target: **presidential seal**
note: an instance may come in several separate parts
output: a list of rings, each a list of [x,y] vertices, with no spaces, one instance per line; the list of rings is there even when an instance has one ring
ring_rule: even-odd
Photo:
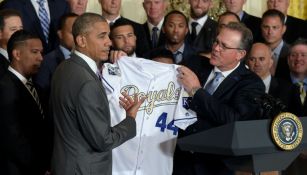
[[[298,117],[291,113],[285,112],[284,112],[280,114],[273,120],[271,127],[271,133],[273,140],[278,147],[284,150],[292,150],[296,148],[301,142],[303,134],[303,128],[301,123]]]

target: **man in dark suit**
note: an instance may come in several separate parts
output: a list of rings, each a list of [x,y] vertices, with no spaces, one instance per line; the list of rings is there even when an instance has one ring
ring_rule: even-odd
[[[295,95],[292,100],[290,107],[294,110],[293,113],[300,117],[306,117],[307,115],[307,72],[307,39],[298,39],[292,44],[290,49],[290,53],[288,57],[288,61],[290,70],[290,73],[288,77],[288,80],[295,85]],[[297,157],[293,163],[282,173],[285,175],[303,175],[306,173],[307,169],[306,165],[307,161],[307,154],[305,150],[301,155]]]
[[[56,175],[93,174],[106,174],[111,175],[112,171],[112,149],[118,146],[136,135],[136,124],[135,119],[138,109],[144,100],[144,98],[139,100],[136,95],[133,99],[126,94],[122,97],[120,102],[122,106],[126,111],[127,117],[121,122],[113,127],[110,126],[110,114],[109,105],[104,88],[101,81],[101,72],[99,68],[100,62],[107,60],[111,44],[109,37],[109,25],[103,17],[97,14],[91,13],[85,13],[76,19],[73,25],[72,32],[76,46],[75,50],[70,59],[66,60],[61,64],[57,68],[52,79],[50,101],[52,114],[54,121],[54,146],[52,162],[52,173]]]
[[[101,5],[102,12],[102,16],[107,19],[108,24],[113,25],[116,20],[120,18],[124,18],[120,16],[120,14],[121,0],[99,0],[99,1]],[[130,20],[126,18],[125,19],[129,21],[132,25],[134,29],[136,36],[137,40],[136,41],[136,54],[142,56],[147,52],[149,51],[150,47],[147,40],[145,32],[142,25],[133,21]]]
[[[301,37],[307,37],[307,32],[306,34],[307,28],[307,22],[301,19],[288,15],[287,14],[288,9],[290,4],[290,0],[267,0],[267,8],[270,9],[275,9],[281,11],[285,16],[285,18],[284,22],[287,27],[287,29],[283,37],[284,41],[290,44],[294,42],[297,39]]]
[[[293,87],[291,83],[290,83],[285,80],[278,78],[272,76],[270,71],[273,64],[272,52],[270,48],[266,45],[263,43],[254,43],[246,61],[246,63],[250,69],[250,70],[254,72],[261,78],[264,83],[265,87],[265,92],[271,95],[276,98],[278,98],[288,107],[290,103],[291,95],[294,95],[291,93]]]
[[[72,33],[72,26],[78,15],[71,13],[69,13],[61,17],[59,29],[57,33],[58,36],[60,40],[60,45],[53,51],[44,56],[42,63],[38,72],[34,77],[34,82],[42,99],[42,104],[45,111],[49,111],[48,108],[49,103],[50,87],[52,77],[55,70],[58,65],[64,60],[69,58],[74,45],[74,43]]]
[[[187,128],[183,135],[190,134],[236,121],[257,119],[261,118],[259,113],[260,107],[254,100],[263,95],[265,88],[260,78],[255,74],[246,68],[241,61],[249,51],[253,41],[251,31],[239,23],[228,23],[219,33],[213,46],[211,58],[206,61],[203,65],[203,73],[199,80],[195,74],[189,69],[185,67],[178,68],[178,80],[188,92],[192,98],[190,105],[190,109],[194,110],[198,116],[198,121],[194,124]],[[222,162],[217,156],[196,153],[192,154],[188,152],[181,152],[178,150],[177,155],[175,152],[175,157],[174,174],[190,174],[227,175],[232,173]]]
[[[10,62],[9,61],[7,50],[7,43],[12,34],[18,30],[22,29],[23,28],[20,14],[18,11],[10,9],[5,9],[0,11],[0,76],[4,74],[8,67]]]
[[[187,37],[187,41],[194,47],[195,47],[198,52],[206,53],[210,53],[212,49],[212,47],[216,34],[217,26],[217,22],[213,20],[208,16],[208,12],[213,5],[211,0],[202,1],[198,0],[189,0],[190,8],[189,30],[190,31]]]
[[[40,175],[44,174],[49,166],[50,156],[47,155],[52,151],[47,149],[48,147],[45,121],[42,109],[35,89],[31,83],[31,77],[37,72],[42,60],[42,56],[41,53],[43,49],[41,41],[38,37],[23,30],[21,30],[14,33],[8,42],[8,53],[11,62],[7,72],[1,77],[0,84],[0,129],[1,153],[0,160],[1,164],[0,169],[1,174],[12,175],[26,175],[30,174],[35,175]]]
[[[261,39],[261,31],[260,29],[261,19],[255,16],[251,15],[244,11],[243,10],[243,6],[246,2],[246,0],[224,0],[225,6],[227,11],[229,11],[235,13],[239,16],[241,22],[243,23],[251,30],[253,34],[254,42],[259,42]]]
[[[287,58],[289,51],[289,47],[287,43],[283,41],[283,35],[287,29],[283,22],[284,20],[284,16],[280,11],[272,9],[273,10],[268,10],[263,14],[261,24],[262,35],[266,44],[270,47],[273,53],[273,65],[271,70],[271,74],[276,77],[284,78],[285,76],[289,74],[289,67],[287,63]]]
[[[165,19],[163,25],[162,30],[165,34],[165,45],[158,47],[158,49],[163,49],[165,48],[169,50],[173,53],[174,61],[177,64],[184,65],[190,68],[194,71],[197,72],[201,71],[201,68],[199,67],[200,59],[195,48],[191,46],[188,42],[185,41],[186,36],[188,33],[188,21],[184,14],[181,12],[175,10],[168,13],[165,17]],[[154,56],[156,51],[154,48],[152,51],[148,52],[145,56],[147,58],[151,58],[153,54]]]
[[[167,0],[144,0],[143,5],[147,18],[147,20],[143,25],[147,40],[149,43],[147,44],[151,47],[149,48],[152,49],[165,44],[165,36],[163,32],[162,31],[162,27],[164,20],[164,15],[168,6],[168,4]]]
[[[43,44],[44,54],[48,53],[53,50],[57,47],[59,43],[58,38],[56,33],[58,28],[59,22],[60,17],[65,14],[69,12],[69,6],[65,0],[43,0],[45,6],[43,6],[47,13],[48,24],[45,25],[48,26],[48,35],[43,33],[43,28],[40,21],[39,16],[40,5],[39,5],[38,1],[24,0],[5,0],[0,4],[0,9],[4,9],[9,8],[18,10],[21,14],[24,29],[32,32],[39,36]]]

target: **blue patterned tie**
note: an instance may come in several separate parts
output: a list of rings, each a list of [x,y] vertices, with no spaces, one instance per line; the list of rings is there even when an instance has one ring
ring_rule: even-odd
[[[206,89],[208,93],[212,95],[214,93],[218,86],[221,82],[223,80],[223,76],[221,72],[215,72],[215,75],[213,79],[209,81],[205,88],[205,91]]]
[[[47,11],[44,5],[45,1],[46,0],[37,0],[37,2],[39,5],[39,15],[38,15],[45,38],[47,43],[48,43],[49,27],[50,20],[49,19]]]

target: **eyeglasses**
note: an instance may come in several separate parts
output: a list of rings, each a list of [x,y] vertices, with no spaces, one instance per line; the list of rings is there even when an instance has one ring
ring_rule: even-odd
[[[245,50],[241,48],[235,48],[226,46],[226,45],[218,40],[215,40],[213,43],[213,47],[217,46],[218,45],[221,50],[224,51],[232,49],[239,50]]]

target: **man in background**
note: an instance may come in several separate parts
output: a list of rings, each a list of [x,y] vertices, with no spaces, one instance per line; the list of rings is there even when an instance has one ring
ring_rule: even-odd
[[[23,28],[23,27],[20,14],[18,11],[10,9],[5,9],[0,11],[0,76],[4,74],[4,73],[7,69],[10,63],[8,56],[7,49],[7,43],[12,34],[17,31]]]
[[[149,43],[150,49],[152,49],[165,44],[165,36],[163,32],[162,31],[162,26],[164,21],[164,17],[168,4],[167,0],[144,0],[143,5],[147,18],[147,20],[143,25],[147,40]]]

